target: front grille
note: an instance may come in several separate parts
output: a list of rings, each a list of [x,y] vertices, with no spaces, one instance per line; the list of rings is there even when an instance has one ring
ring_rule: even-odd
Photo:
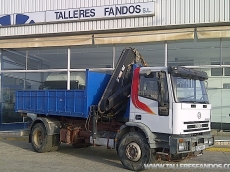
[[[194,129],[188,130],[184,130],[184,132],[188,132],[199,131],[208,130],[210,128],[202,128],[200,129]]]
[[[187,124],[187,129],[183,131],[186,132],[191,132],[198,131],[209,130],[209,121],[191,121],[187,122],[184,122],[184,124]]]
[[[190,121],[188,122],[184,122],[184,124],[189,124],[202,123],[209,123],[209,121]]]

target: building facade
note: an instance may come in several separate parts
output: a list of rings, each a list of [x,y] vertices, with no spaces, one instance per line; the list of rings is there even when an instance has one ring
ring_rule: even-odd
[[[95,1],[89,0],[42,0],[38,1],[28,0],[0,0],[1,4],[0,9],[0,105],[0,130],[13,129],[26,127],[27,120],[14,112],[15,98],[15,90],[23,90],[42,89],[45,83],[56,80],[60,81],[61,88],[70,89],[75,89],[73,82],[76,78],[75,73],[86,69],[112,70],[123,49],[128,46],[135,47],[144,57],[150,66],[184,66],[208,72],[209,78],[207,84],[209,98],[212,105],[212,127],[217,129],[230,130],[230,38],[230,0],[106,0],[99,0]]]

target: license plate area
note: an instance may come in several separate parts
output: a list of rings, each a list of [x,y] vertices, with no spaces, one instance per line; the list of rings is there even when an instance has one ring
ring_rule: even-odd
[[[197,151],[200,151],[205,149],[205,145],[199,145],[195,147],[196,152]]]

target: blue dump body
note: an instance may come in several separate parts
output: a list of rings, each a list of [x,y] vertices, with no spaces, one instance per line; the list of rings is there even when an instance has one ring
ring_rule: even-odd
[[[63,116],[76,117],[87,118],[89,115],[89,110],[91,105],[97,105],[111,76],[110,75],[97,72],[93,72],[86,69],[86,86],[84,90],[39,90],[17,91],[16,93],[15,112],[31,113],[49,115]]]

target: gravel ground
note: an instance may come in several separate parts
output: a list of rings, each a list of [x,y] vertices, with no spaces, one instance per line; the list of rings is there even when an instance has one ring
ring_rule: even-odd
[[[54,152],[44,153],[38,153],[34,152],[30,144],[24,140],[0,140],[0,172],[39,172],[43,171],[48,172],[67,172],[94,171],[101,172],[114,171],[119,172],[130,171],[124,169],[115,151],[113,150],[108,150],[104,147],[73,148],[71,145],[62,144],[58,151]],[[188,164],[230,164],[230,152],[209,151],[205,151],[204,155],[190,159],[186,159],[179,163],[183,165]],[[193,168],[179,169],[171,168],[157,169],[153,169],[145,170],[146,172],[151,171],[168,171],[172,172],[177,171],[192,171],[196,172],[201,171],[230,171],[230,167],[227,169],[218,168],[212,169],[197,169]],[[157,164],[162,164],[167,165],[169,162],[161,162]],[[170,163],[173,164],[179,164],[177,163]]]

